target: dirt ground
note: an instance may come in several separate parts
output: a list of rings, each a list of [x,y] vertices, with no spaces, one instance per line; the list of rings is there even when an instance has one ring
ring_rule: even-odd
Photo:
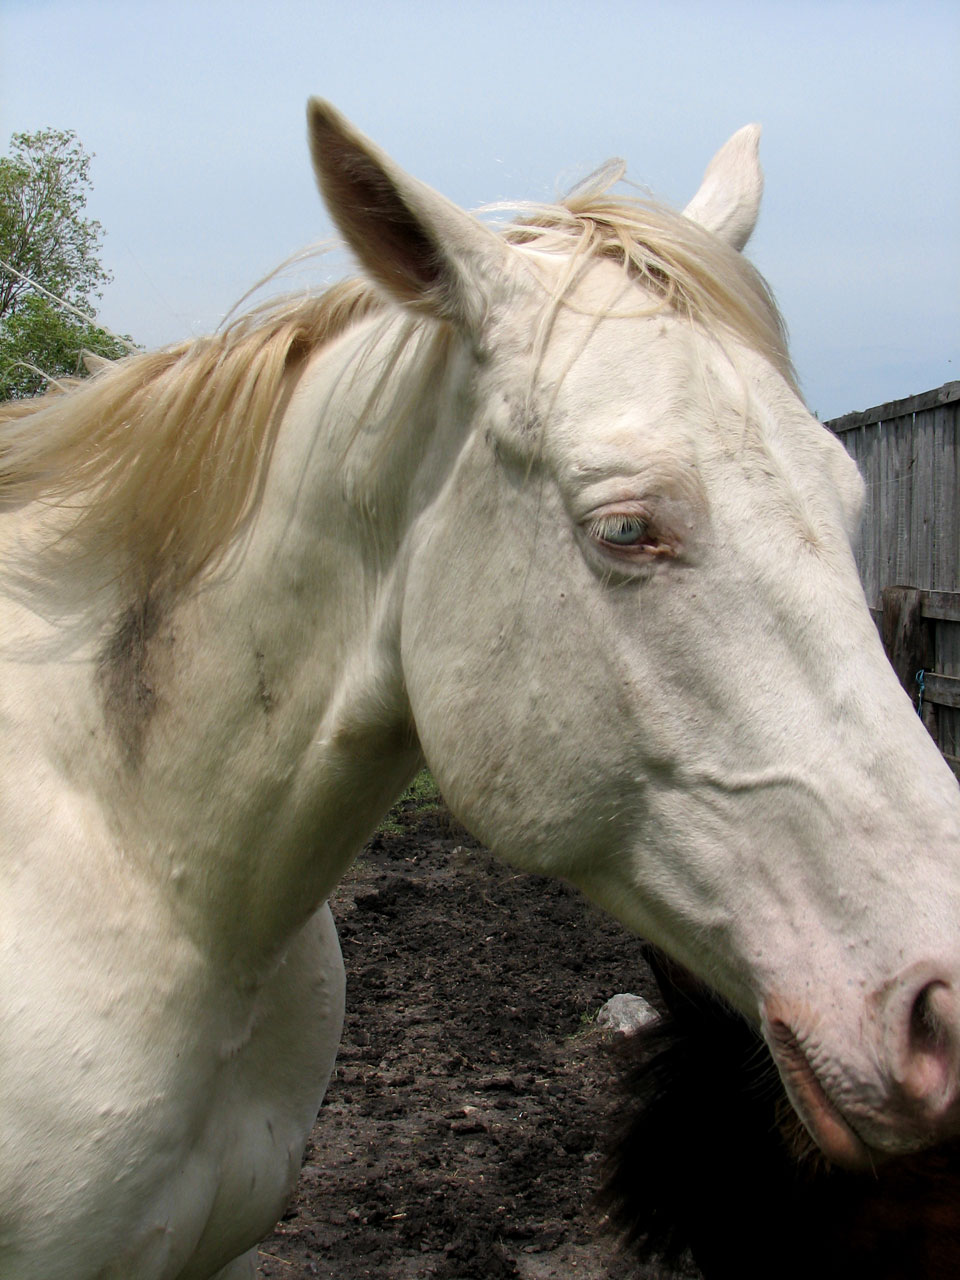
[[[308,1146],[296,1197],[273,1236],[261,1244],[261,1280],[359,1280],[363,1278],[465,1280],[567,1280],[649,1280],[667,1273],[643,1271],[619,1257],[590,1200],[597,1185],[607,1127],[616,1120],[615,1062],[594,1020],[601,1003],[619,991],[654,996],[638,942],[565,885],[514,873],[499,864],[445,814],[408,807],[401,831],[376,835],[332,901],[348,973],[347,1019],[336,1072]]]

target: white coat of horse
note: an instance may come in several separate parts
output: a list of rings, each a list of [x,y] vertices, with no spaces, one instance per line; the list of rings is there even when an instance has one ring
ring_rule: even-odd
[[[717,156],[684,216],[588,189],[497,234],[405,174],[325,104],[312,103],[308,128],[320,188],[367,278],[239,320],[216,337],[125,360],[81,384],[0,414],[0,753],[0,1272],[5,1280],[195,1280],[252,1275],[258,1242],[283,1207],[332,1067],[343,1015],[343,969],[326,899],[367,835],[425,756],[456,816],[513,865],[566,878],[709,983],[764,1032],[794,1106],[827,1155],[853,1165],[936,1141],[960,1125],[960,792],[886,662],[852,560],[862,485],[843,449],[806,411],[795,389],[778,316],[762,282],[741,256],[760,204],[755,128],[740,131]]]

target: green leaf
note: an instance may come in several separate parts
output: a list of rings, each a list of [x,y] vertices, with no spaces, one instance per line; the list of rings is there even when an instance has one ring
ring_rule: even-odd
[[[92,324],[85,324],[61,310],[41,296],[33,294],[26,298],[16,312],[0,324],[0,399],[20,399],[46,390],[49,381],[67,377],[86,376],[83,354],[86,350],[113,360],[127,354],[127,347]]]
[[[85,375],[81,352],[85,349],[113,358],[127,353],[124,344],[95,327],[96,304],[111,276],[100,261],[102,226],[84,215],[90,188],[90,160],[73,130],[43,130],[12,135],[8,156],[0,157],[0,400],[32,395],[43,389],[48,378]],[[45,291],[91,317],[88,323],[57,306],[39,290]]]

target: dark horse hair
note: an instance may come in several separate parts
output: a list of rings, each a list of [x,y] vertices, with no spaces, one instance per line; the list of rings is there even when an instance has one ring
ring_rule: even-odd
[[[960,1141],[881,1164],[870,1174],[853,1174],[827,1163],[789,1106],[766,1047],[756,1031],[685,972],[651,949],[649,958],[667,1010],[662,1020],[624,1039],[616,1051],[625,1058],[623,1108],[612,1143],[600,1202],[610,1225],[637,1261],[673,1269],[695,1262],[706,1280],[958,1280],[960,1276]]]

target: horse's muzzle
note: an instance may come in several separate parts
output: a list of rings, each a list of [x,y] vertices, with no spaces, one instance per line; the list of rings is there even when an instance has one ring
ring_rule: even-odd
[[[860,1034],[873,1040],[859,1046],[858,1061],[872,1064],[869,1071],[847,1067],[842,1053],[831,1052],[823,1038],[802,1029],[810,1022],[809,1012],[776,998],[765,1002],[761,1024],[787,1093],[800,1118],[826,1156],[836,1164],[851,1169],[871,1168],[888,1156],[920,1150],[960,1134],[960,980],[945,979],[946,968],[922,963],[908,968],[871,997],[860,1021]]]

